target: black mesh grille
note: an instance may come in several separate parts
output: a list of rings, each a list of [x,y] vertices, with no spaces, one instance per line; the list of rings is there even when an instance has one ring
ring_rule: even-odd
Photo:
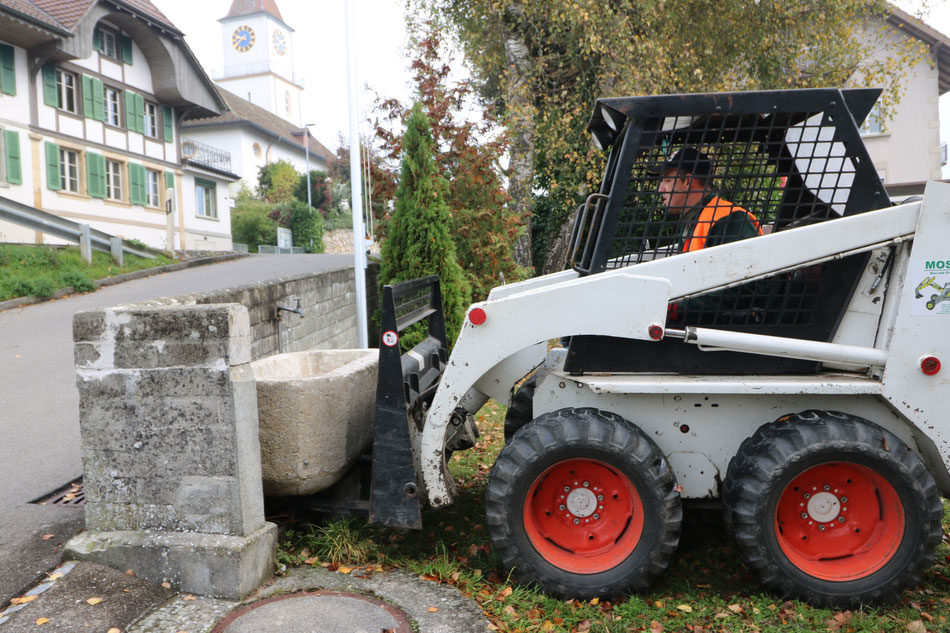
[[[602,124],[606,121],[620,130],[609,140],[613,146],[603,190],[588,199],[576,224],[570,265],[585,275],[788,229],[886,205],[883,188],[861,142],[844,93],[833,90],[723,95],[692,95],[604,100],[590,126],[596,137],[613,134]],[[815,321],[815,307],[822,301],[823,286],[851,282],[829,277],[827,266],[813,266],[771,278],[678,301],[670,306],[670,325],[728,325],[809,326]]]

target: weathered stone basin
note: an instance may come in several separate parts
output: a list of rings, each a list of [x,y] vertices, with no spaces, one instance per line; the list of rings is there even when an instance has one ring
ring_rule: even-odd
[[[259,428],[264,493],[272,495],[307,495],[326,489],[342,477],[372,440],[375,422],[375,399],[378,359],[378,351],[373,349],[349,349],[345,350],[320,350],[278,354],[251,363],[257,384]]]

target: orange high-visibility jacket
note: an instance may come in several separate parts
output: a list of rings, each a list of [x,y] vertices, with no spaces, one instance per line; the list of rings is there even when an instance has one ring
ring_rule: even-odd
[[[714,196],[707,204],[700,213],[691,236],[685,241],[682,252],[698,251],[706,247],[706,239],[711,228],[714,223],[736,212],[744,213],[761,236],[762,231],[758,221],[753,215],[741,207],[723,199]]]

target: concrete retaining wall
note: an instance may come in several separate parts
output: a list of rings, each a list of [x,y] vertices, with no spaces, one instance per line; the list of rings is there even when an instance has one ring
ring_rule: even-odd
[[[170,582],[186,592],[236,599],[248,594],[273,572],[277,527],[264,521],[256,387],[250,361],[282,351],[355,347],[357,342],[353,271],[341,269],[238,288],[77,313],[74,318],[75,357],[80,404],[87,531],[71,540],[64,555],[133,570],[141,579]],[[298,297],[306,318],[284,312],[279,323],[274,319],[277,305],[293,306]],[[366,279],[375,306],[375,266]]]

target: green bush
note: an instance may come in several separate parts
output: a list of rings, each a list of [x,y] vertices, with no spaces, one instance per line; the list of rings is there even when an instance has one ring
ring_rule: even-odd
[[[294,201],[277,204],[269,216],[273,219],[282,227],[289,228],[292,232],[292,242],[293,246],[305,248],[307,253],[322,253],[326,250],[323,242],[324,230],[324,220],[322,215],[318,210],[309,208],[304,202]]]
[[[273,209],[273,205],[267,202],[240,195],[231,215],[231,226],[232,238],[234,242],[246,244],[250,253],[257,253],[259,245],[276,245],[277,222],[269,217]]]

